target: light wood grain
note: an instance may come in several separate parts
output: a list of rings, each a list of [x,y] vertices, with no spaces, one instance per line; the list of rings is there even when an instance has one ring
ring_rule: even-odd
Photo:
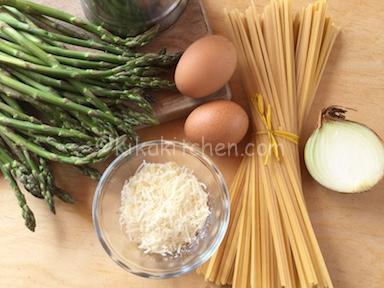
[[[142,279],[127,273],[113,263],[104,252],[97,240],[91,222],[91,203],[95,184],[79,175],[71,169],[59,168],[57,172],[59,182],[77,198],[77,205],[69,206],[58,203],[58,215],[51,216],[43,202],[28,198],[36,214],[39,229],[33,234],[27,231],[23,226],[15,200],[7,184],[1,178],[0,186],[0,287],[25,288],[56,287],[73,287],[84,288],[93,287],[166,288],[206,288],[215,286],[206,283],[198,276],[191,274],[177,279],[160,281]],[[338,104],[356,108],[360,111],[353,116],[375,129],[384,138],[384,76],[383,72],[384,66],[384,2],[380,0],[329,0],[329,12],[343,29],[337,42],[319,90],[312,114],[306,126],[304,140],[313,129],[319,109],[329,104]],[[384,182],[368,193],[356,195],[343,195],[326,190],[314,182],[303,168],[305,194],[309,211],[323,252],[336,288],[382,288],[384,281]],[[216,32],[227,34],[223,17],[223,8],[244,8],[248,5],[248,0],[205,0],[210,21]],[[163,136],[169,139],[183,139],[183,119],[154,128],[148,129],[142,132],[144,139],[154,139]],[[214,159],[230,182],[240,159],[234,158],[215,157]],[[237,74],[231,83],[236,101],[244,102],[242,89]],[[257,1],[259,6],[265,4],[267,0]],[[297,0],[295,4],[300,5],[308,2]],[[60,6],[67,1],[57,1]]]

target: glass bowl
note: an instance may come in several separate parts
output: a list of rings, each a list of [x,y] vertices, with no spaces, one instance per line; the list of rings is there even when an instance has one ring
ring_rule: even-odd
[[[223,240],[229,222],[229,193],[222,174],[213,162],[197,148],[180,142],[160,140],[142,143],[126,151],[110,164],[102,176],[97,186],[92,208],[94,226],[98,237],[107,254],[119,265],[126,270],[140,276],[150,278],[169,278],[178,276],[196,269],[210,258]],[[176,257],[153,254],[145,254],[135,243],[131,243],[121,228],[119,221],[119,215],[121,191],[126,180],[133,176],[140,165],[143,161],[154,163],[174,162],[191,170],[199,180],[207,185],[208,203],[211,213],[207,220],[204,231],[198,241],[184,252]]]

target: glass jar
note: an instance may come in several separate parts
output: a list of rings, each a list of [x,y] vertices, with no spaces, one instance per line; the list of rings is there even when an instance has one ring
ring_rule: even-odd
[[[89,20],[102,26],[114,33],[121,36],[134,36],[148,29],[154,25],[159,24],[163,30],[175,22],[180,15],[187,4],[188,0],[82,0],[82,6],[86,16]]]

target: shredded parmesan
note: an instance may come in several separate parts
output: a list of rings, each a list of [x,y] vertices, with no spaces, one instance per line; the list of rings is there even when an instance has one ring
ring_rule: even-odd
[[[163,255],[178,255],[182,249],[195,241],[204,227],[210,212],[208,205],[208,198],[205,185],[199,181],[191,171],[172,162],[164,163],[148,163],[144,161],[133,176],[124,185],[121,196],[120,223],[129,240],[137,243],[139,248],[143,249],[145,253],[155,253]]]

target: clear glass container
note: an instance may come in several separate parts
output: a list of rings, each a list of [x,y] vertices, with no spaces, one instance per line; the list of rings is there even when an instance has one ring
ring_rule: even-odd
[[[93,220],[97,235],[107,254],[119,265],[126,270],[140,276],[150,278],[166,278],[175,277],[194,270],[205,262],[211,257],[222,241],[228,226],[229,216],[229,193],[222,174],[212,161],[197,148],[180,142],[159,140],[142,143],[121,154],[105,171],[96,189],[93,204]],[[135,243],[131,243],[122,230],[119,221],[119,211],[121,203],[121,191],[126,180],[133,176],[137,169],[144,160],[151,163],[163,163],[172,161],[191,170],[200,181],[207,185],[208,203],[211,212],[204,229],[196,243],[178,256],[164,256],[156,254],[145,254]]]
[[[184,9],[188,2],[188,0],[82,0],[82,6],[86,16],[91,21],[101,25],[118,35],[123,36],[131,36],[136,35],[146,30],[157,23],[164,29],[170,26],[177,19]]]

